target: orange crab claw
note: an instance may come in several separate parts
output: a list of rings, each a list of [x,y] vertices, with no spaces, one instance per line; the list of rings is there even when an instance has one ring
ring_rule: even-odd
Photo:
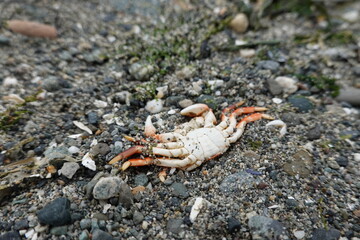
[[[119,154],[110,161],[109,164],[113,164],[126,158],[138,153],[142,153],[145,148],[145,146],[137,145],[126,150]]]
[[[152,164],[154,159],[149,157],[147,157],[143,159],[138,158],[136,159],[131,159],[127,161],[122,165],[121,169],[124,171],[131,166],[143,166],[150,165]]]

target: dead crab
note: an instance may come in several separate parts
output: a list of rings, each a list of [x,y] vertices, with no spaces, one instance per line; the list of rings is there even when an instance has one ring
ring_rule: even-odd
[[[156,134],[156,130],[151,121],[151,116],[148,116],[145,125],[145,136],[153,139],[155,143],[151,146],[146,140],[141,140],[143,144],[136,145],[124,151],[112,159],[108,164],[112,164],[138,153],[142,153],[151,157],[129,159],[120,167],[124,170],[131,166],[141,166],[154,164],[160,166],[174,168],[178,168],[187,171],[193,170],[206,161],[214,158],[222,154],[229,148],[230,144],[235,142],[240,138],[244,131],[246,124],[263,118],[273,120],[271,116],[261,113],[255,113],[267,110],[265,107],[245,107],[237,108],[244,103],[242,101],[228,107],[222,111],[221,122],[216,125],[216,119],[211,109],[206,104],[194,104],[182,110],[180,114],[195,118],[182,128],[169,133]],[[236,118],[241,114],[251,114],[243,118],[238,123]],[[135,141],[134,138],[126,136],[128,140]],[[160,176],[161,180],[165,178]]]

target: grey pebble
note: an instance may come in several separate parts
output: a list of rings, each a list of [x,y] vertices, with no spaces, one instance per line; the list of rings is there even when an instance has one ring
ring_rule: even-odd
[[[281,119],[289,126],[296,126],[300,124],[301,124],[301,123],[300,119],[299,114],[295,113],[291,113],[291,112],[289,113],[285,113],[281,115]]]
[[[288,100],[291,104],[293,107],[297,108],[299,112],[308,112],[314,108],[314,106],[310,100],[303,96],[299,95],[289,96]]]
[[[338,97],[336,99],[339,101],[343,101],[351,104],[354,106],[360,106],[360,89],[351,87],[347,88],[344,88],[340,89],[340,93]]]
[[[101,171],[102,172],[98,172],[93,178],[93,179],[84,186],[85,193],[87,198],[90,198],[92,195],[94,187],[99,180],[99,179],[105,175],[105,173]]]
[[[133,205],[134,198],[130,188],[127,183],[123,182],[120,186],[119,199],[119,204],[120,202],[122,206],[128,209]]]
[[[18,221],[16,221],[14,225],[14,230],[18,230],[25,229],[29,228],[29,225],[28,220],[24,219]]]
[[[177,234],[181,232],[182,230],[181,226],[183,222],[183,219],[179,218],[170,218],[167,223],[166,227],[167,231],[172,233]]]
[[[283,90],[283,87],[281,86],[280,85],[277,81],[274,80],[276,79],[270,78],[269,78],[267,82],[268,84],[269,92],[270,90],[271,94],[276,95],[281,94]]]
[[[258,67],[264,69],[270,70],[274,72],[278,70],[280,66],[280,64],[278,62],[270,60],[261,60],[263,61],[259,61],[257,64]]]
[[[322,130],[320,125],[318,124],[316,124],[316,126],[312,128],[307,132],[307,136],[308,140],[315,140],[320,138],[321,136],[321,134]]]
[[[91,149],[91,154],[92,152],[93,156],[95,156],[99,155],[104,156],[108,153],[110,152],[110,148],[108,144],[104,143],[99,143],[97,144]]]
[[[60,170],[62,175],[63,175],[69,179],[73,179],[72,178],[76,172],[80,167],[78,163],[74,162],[65,162]]]
[[[287,207],[291,209],[297,208],[299,204],[295,199],[286,199],[286,200],[285,202]]]
[[[0,35],[0,47],[1,45],[5,45],[9,46],[10,44],[10,40],[6,37],[2,35]]]
[[[336,161],[340,167],[347,167],[347,166],[349,162],[348,158],[343,156],[339,156],[341,157],[336,158]]]
[[[137,211],[135,211],[133,215],[133,220],[134,224],[138,225],[139,224],[144,220],[144,216],[141,212]]]
[[[321,239],[332,240],[336,240],[340,238],[340,232],[338,230],[334,229],[327,230],[325,229],[315,229],[312,234],[312,236],[310,240],[317,240]]]
[[[280,239],[278,240],[287,239],[291,239],[287,236],[289,235],[284,225],[280,222],[264,216],[257,215],[250,218],[248,224],[252,237],[252,239]]]
[[[58,90],[62,88],[61,85],[61,84],[58,78],[54,76],[50,76],[46,78],[45,78],[42,83],[42,87],[46,90],[50,92],[53,92]]]
[[[137,174],[134,179],[135,185],[138,186],[146,186],[146,185],[148,182],[148,178],[146,174],[142,173],[138,174]]]
[[[227,222],[228,230],[229,234],[230,233],[238,232],[241,228],[241,222],[237,219],[233,217],[230,217]]]
[[[113,240],[113,237],[108,233],[99,229],[96,229],[96,230],[92,232],[92,240]]]
[[[0,240],[20,240],[22,239],[18,232],[14,232],[16,231],[12,232],[8,232],[1,235],[0,236]]]
[[[83,230],[79,236],[79,240],[89,240],[90,239],[89,232],[86,230],[84,230],[84,232]]]
[[[53,235],[57,236],[66,235],[68,230],[68,226],[64,225],[66,226],[59,226],[53,227],[50,229],[50,233]]]
[[[40,223],[44,225],[48,224],[54,226],[60,226],[64,225],[69,224],[71,223],[70,202],[67,198],[57,198],[48,204],[40,210],[37,213],[38,218]]]
[[[149,64],[136,62],[138,63],[133,63],[129,68],[129,73],[137,80],[148,80],[153,74],[155,70],[153,66]]]
[[[92,112],[87,113],[87,119],[88,123],[95,125],[98,124],[99,118],[96,112],[90,111]]]
[[[220,185],[220,189],[223,193],[230,194],[235,193],[242,189],[242,190],[251,188],[255,185],[259,183],[259,179],[258,181],[253,175],[244,171],[242,171],[226,176],[225,178]]]
[[[186,187],[183,183],[176,182],[171,185],[173,195],[181,198],[187,198],[189,195],[188,191]]]
[[[93,189],[93,195],[95,199],[103,200],[108,199],[112,197],[119,196],[121,185],[123,181],[118,177],[103,177],[96,183]]]
[[[90,229],[92,224],[92,223],[91,219],[85,218],[87,219],[83,219],[80,221],[80,225],[81,229]]]

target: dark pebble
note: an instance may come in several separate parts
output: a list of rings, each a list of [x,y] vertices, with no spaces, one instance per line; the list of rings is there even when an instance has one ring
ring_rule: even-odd
[[[298,114],[294,113],[285,113],[281,115],[281,119],[290,127],[291,126],[296,126],[300,124],[301,124],[300,118]]]
[[[96,155],[104,156],[111,151],[110,146],[109,148],[108,144],[104,143],[100,143],[96,144],[91,150],[91,154],[92,152],[93,156],[98,156]]]
[[[115,83],[115,79],[111,77],[105,77],[104,79],[104,83],[107,84],[114,84]]]
[[[264,61],[259,61],[257,64],[258,67],[262,69],[265,69],[270,70],[274,72],[278,70],[280,66],[280,64],[278,62],[270,60],[262,60]]]
[[[325,229],[315,229],[312,234],[311,240],[318,240],[322,239],[331,240],[336,240],[340,238],[340,232],[338,230],[334,229],[327,230]]]
[[[130,188],[127,184],[123,182],[120,186],[119,199],[119,203],[124,207],[128,209],[133,205],[133,198],[134,198]]]
[[[176,182],[171,185],[173,195],[181,198],[187,198],[189,195],[188,191],[184,184],[182,183]]]
[[[96,229],[92,234],[92,240],[113,240],[113,237],[108,233],[99,229]]]
[[[21,240],[21,238],[18,232],[8,232],[2,235],[0,235],[0,240]]]
[[[170,107],[168,106],[172,106],[181,107],[178,104],[180,101],[185,99],[186,97],[184,95],[181,95],[177,96],[170,96],[166,98],[165,102],[165,106]]]
[[[60,226],[64,225],[69,224],[71,223],[70,202],[67,198],[58,198],[48,204],[40,210],[37,213],[38,218],[40,223],[44,225],[48,224],[54,226]]]
[[[293,209],[298,207],[298,202],[294,199],[286,199],[286,203],[285,201],[287,207]]]
[[[23,220],[16,221],[14,225],[14,230],[16,230],[27,229],[29,227],[28,222],[26,219],[21,219]]]
[[[136,174],[134,181],[136,186],[146,186],[146,185],[148,182],[148,178],[146,174],[142,173],[141,173],[137,175]]]
[[[346,157],[341,156],[337,158],[336,161],[337,162],[339,166],[343,167],[347,167],[347,166],[349,162],[348,158]]]
[[[293,107],[297,108],[299,112],[307,112],[313,109],[314,107],[310,100],[303,96],[298,95],[294,95],[289,97],[288,100],[291,104]]]
[[[238,232],[240,230],[241,226],[241,224],[239,220],[233,217],[230,217],[228,220],[228,224],[227,222],[228,228],[228,232],[231,233]]]
[[[88,123],[92,124],[93,125],[97,125],[99,120],[99,118],[96,112],[89,112],[87,115],[87,119]]]
[[[321,127],[318,123],[316,126],[312,128],[308,131],[307,136],[308,140],[315,140],[320,138],[321,136]]]
[[[176,234],[180,233],[182,230],[181,226],[183,222],[183,220],[179,218],[172,218],[168,220],[166,228],[168,232],[170,232]]]
[[[0,35],[0,47],[1,45],[5,45],[9,46],[10,45],[10,41],[7,37]]]

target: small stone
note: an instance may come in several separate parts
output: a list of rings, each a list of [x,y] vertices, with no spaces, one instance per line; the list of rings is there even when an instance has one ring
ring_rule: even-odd
[[[18,221],[16,221],[14,225],[14,230],[18,230],[17,231],[22,229],[26,229],[30,227],[29,226],[28,220],[24,219]]]
[[[288,232],[286,230],[285,226],[280,222],[264,216],[257,215],[250,218],[248,224],[253,239],[290,239],[289,236]]]
[[[312,128],[308,131],[307,136],[308,140],[315,140],[320,138],[321,136],[321,126],[318,124],[316,124],[316,126]]]
[[[99,121],[99,118],[96,112],[92,112],[92,111],[87,114],[87,119],[88,123],[92,124],[93,125],[97,125]]]
[[[248,19],[246,15],[242,13],[239,13],[232,19],[229,25],[232,29],[238,33],[244,33],[247,29],[249,25],[249,23]]]
[[[295,199],[293,199],[289,198],[291,199],[286,199],[286,200],[285,202],[288,208],[293,209],[297,208],[299,204]]]
[[[22,239],[18,232],[14,232],[16,231],[12,232],[8,232],[1,235],[0,236],[0,240],[20,240]]]
[[[86,230],[84,230],[84,232],[83,230],[79,236],[79,240],[90,240],[89,232]]]
[[[137,63],[139,62],[132,64],[129,68],[129,73],[137,80],[142,80],[140,81],[147,80],[153,75],[153,74],[155,70],[153,66],[149,64]]]
[[[314,108],[314,106],[311,102],[310,100],[303,96],[299,95],[296,95],[289,97],[288,100],[291,104],[292,105],[300,111],[298,112],[308,112]]]
[[[298,231],[294,231],[293,233],[297,240],[298,238],[299,240],[304,238],[305,236],[305,231],[300,230]]]
[[[104,200],[108,199],[112,197],[118,196],[120,192],[120,187],[123,181],[118,177],[104,177],[99,180],[96,184],[93,189],[93,195],[95,199]]]
[[[75,146],[72,146],[68,148],[68,152],[71,154],[75,154],[79,152],[81,150],[79,148]]]
[[[76,172],[80,167],[78,163],[74,162],[65,162],[60,170],[61,174],[68,178],[68,179],[72,179],[72,178]]]
[[[97,230],[93,231],[92,236],[92,240],[113,240],[113,237],[108,233],[99,229],[95,229]]]
[[[300,119],[299,114],[295,113],[284,113],[283,115],[282,113],[281,119],[289,126],[296,126],[301,124],[301,123]]]
[[[182,230],[181,226],[183,222],[183,220],[179,218],[172,218],[168,220],[166,227],[167,231],[172,233],[177,234],[181,232]]]
[[[138,186],[146,186],[146,185],[148,182],[148,178],[146,174],[142,173],[141,173],[137,175],[136,175],[134,179],[135,185]]]
[[[321,239],[332,240],[338,240],[340,237],[341,236],[339,231],[335,229],[325,230],[327,229],[315,229],[312,234],[312,238],[311,236],[310,240],[317,240]]]
[[[139,211],[135,211],[133,215],[133,221],[135,225],[139,225],[144,219],[144,215],[140,212]]]
[[[120,184],[119,199],[119,203],[124,207],[128,209],[133,205],[133,199],[134,197],[131,191],[131,188],[124,182]]]
[[[181,108],[185,108],[189,106],[194,104],[192,100],[188,99],[184,99],[178,102],[178,103]]]
[[[354,106],[360,106],[360,89],[351,87],[347,87],[349,88],[344,88],[340,89],[340,92],[339,97],[338,95],[336,99],[340,102],[343,101],[349,103]]]
[[[187,198],[189,195],[188,191],[184,184],[182,183],[176,182],[171,185],[173,195],[181,198]]]
[[[283,170],[290,175],[295,176],[295,175],[299,175],[301,177],[307,177],[310,175],[311,171],[310,171],[313,165],[313,159],[311,155],[305,150],[300,150],[293,155],[294,160],[284,164],[283,166]]]
[[[250,58],[255,56],[256,52],[254,49],[241,49],[240,52],[240,56],[244,58]]]
[[[259,183],[259,180],[255,179],[255,178],[252,174],[248,173],[245,171],[240,171],[242,172],[235,173],[225,177],[225,178],[220,185],[220,189],[223,193],[230,194],[235,193],[240,190],[243,189],[248,189]]]
[[[181,80],[188,80],[192,78],[195,74],[196,73],[196,69],[192,66],[186,66],[184,67],[180,70],[175,73],[177,78],[179,78]]]
[[[239,220],[233,217],[230,217],[228,220],[228,232],[231,233],[238,232],[241,228],[241,224]]]
[[[55,226],[57,227],[52,227],[50,230],[50,234],[57,236],[65,235],[67,234],[68,226]]]
[[[4,46],[5,45],[9,46],[10,44],[10,40],[6,37],[2,35],[0,35],[0,46],[3,45]]]
[[[155,99],[150,101],[149,100],[146,104],[145,109],[146,110],[151,113],[153,114],[158,113],[161,111],[162,111],[163,107],[163,101],[159,99]]]
[[[347,167],[347,166],[349,162],[348,158],[346,157],[341,156],[337,158],[336,157],[336,161],[340,167]]]
[[[274,95],[281,94],[279,93],[291,94],[297,91],[298,89],[298,87],[295,80],[289,77],[281,76],[279,76],[273,80],[271,79],[268,80],[269,88],[270,92]]]
[[[257,66],[262,69],[270,70],[274,72],[278,70],[280,66],[280,64],[278,62],[270,60],[262,60],[257,63]]]
[[[18,80],[16,78],[10,77],[6,77],[3,81],[3,86],[13,86],[18,84]]]
[[[57,77],[53,76],[48,76],[50,77],[45,78],[42,83],[42,87],[46,90],[50,92],[53,92],[58,90],[61,89],[61,85],[59,79]]]
[[[60,226],[64,225],[69,224],[71,223],[70,202],[67,198],[57,198],[38,211],[37,214],[39,221],[42,224],[48,224],[54,226]]]
[[[100,155],[101,156],[107,156],[105,155],[111,151],[111,150],[109,146],[107,145],[109,144],[103,143],[100,143],[96,144],[93,148],[92,146],[91,153],[94,156]]]
[[[340,168],[339,164],[334,160],[336,159],[331,158],[329,159],[327,159],[327,163],[329,167],[335,170],[341,169]]]
[[[91,219],[83,219],[80,221],[80,225],[81,229],[88,229],[88,231],[91,227],[92,222]]]

